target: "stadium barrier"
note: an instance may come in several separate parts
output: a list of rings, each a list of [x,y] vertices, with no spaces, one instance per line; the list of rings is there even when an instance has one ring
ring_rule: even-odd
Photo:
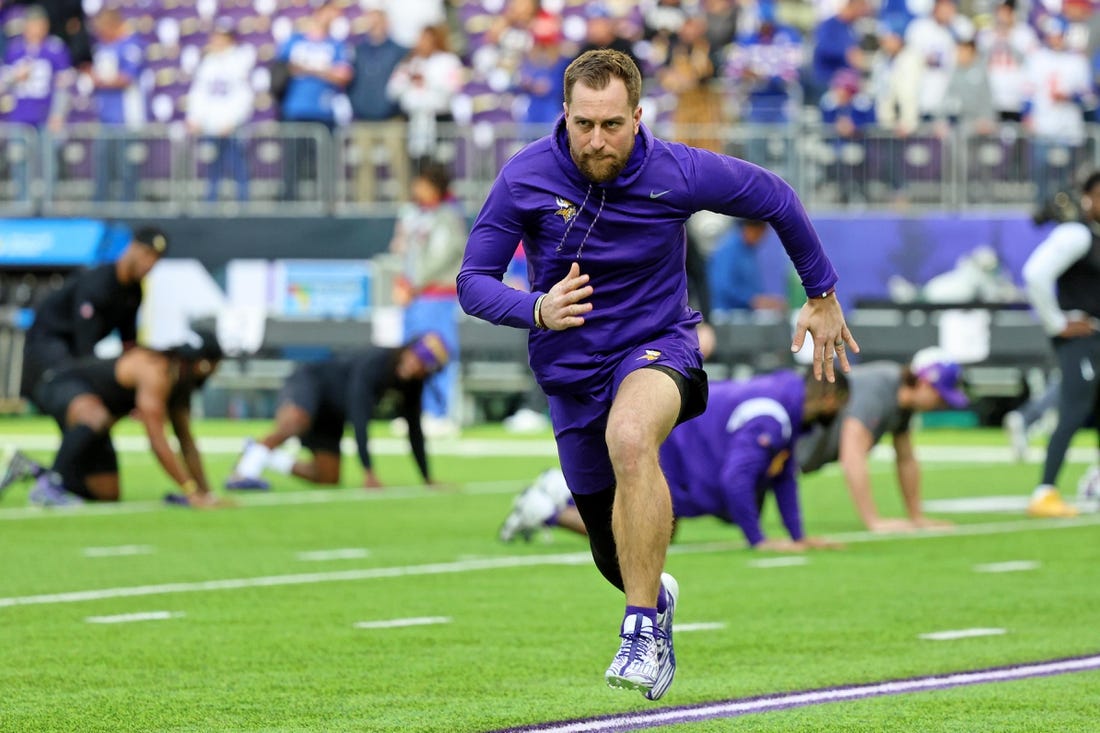
[[[401,123],[359,123],[331,132],[320,124],[263,122],[249,125],[227,138],[191,137],[180,125],[148,125],[138,129],[92,124],[71,124],[59,136],[18,125],[0,125],[0,162],[9,176],[0,190],[0,215],[44,214],[69,216],[93,213],[110,216],[177,215],[223,216],[350,215],[390,212],[407,197],[408,183],[420,157],[410,155],[406,127]],[[842,138],[827,124],[808,122],[797,125],[676,125],[657,121],[653,131],[662,136],[706,141],[710,147],[773,169],[791,183],[811,209],[894,209],[900,204],[925,210],[968,210],[995,207],[1031,207],[1070,182],[1082,168],[1100,166],[1100,126],[1090,124],[1086,141],[1079,145],[1028,138],[1019,127],[1004,124],[994,134],[972,134],[956,128],[946,132],[929,127],[904,138],[874,127]],[[504,162],[520,148],[545,132],[545,127],[477,121],[470,125],[440,124],[429,155],[452,166],[455,196],[475,212]]]
[[[0,213],[11,216],[23,216],[33,214],[35,209],[35,200],[40,194],[34,190],[34,184],[43,182],[44,178],[39,167],[41,145],[37,131],[30,125],[0,122]]]
[[[34,138],[22,138],[33,145],[41,174],[36,194],[28,200],[5,197],[0,202],[0,213],[35,213],[53,216],[147,217],[152,216],[317,216],[329,212],[334,194],[332,137],[323,125],[302,123],[258,123],[223,138],[189,136],[178,126],[147,125],[137,130],[94,124],[69,125],[58,136],[46,132]],[[11,146],[13,138],[1,137],[2,145]],[[0,128],[0,136],[6,136],[9,130]]]

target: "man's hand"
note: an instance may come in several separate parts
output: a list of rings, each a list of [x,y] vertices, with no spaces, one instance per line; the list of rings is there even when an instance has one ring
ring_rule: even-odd
[[[236,502],[226,498],[219,497],[210,492],[197,492],[187,496],[188,503],[192,508],[201,509],[216,509],[236,506]]]
[[[415,293],[411,284],[403,278],[398,278],[393,283],[393,300],[396,305],[403,308],[407,307],[415,297]]]
[[[791,350],[796,353],[802,349],[807,332],[811,335],[813,342],[813,372],[816,379],[821,380],[823,375],[830,382],[835,381],[834,365],[833,361],[834,357],[839,357],[841,367],[844,372],[848,372],[850,367],[845,346],[850,347],[854,353],[859,353],[859,346],[846,325],[843,313],[835,294],[831,294],[826,297],[809,299],[803,306],[799,314]]]
[[[1074,319],[1067,322],[1066,327],[1057,335],[1061,338],[1068,339],[1089,337],[1096,333],[1096,328],[1090,321],[1086,320]]]
[[[553,286],[540,303],[540,318],[544,326],[550,330],[559,331],[582,325],[586,322],[583,316],[592,310],[592,304],[579,302],[592,295],[593,289],[588,283],[590,276],[580,274],[579,263],[573,262],[567,276]]]
[[[367,489],[380,489],[385,487],[373,470],[366,470],[364,476],[363,486]]]

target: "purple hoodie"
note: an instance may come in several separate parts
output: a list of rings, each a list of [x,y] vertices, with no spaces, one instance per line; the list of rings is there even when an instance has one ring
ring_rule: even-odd
[[[660,461],[670,487],[676,517],[715,516],[738,525],[752,546],[765,539],[759,521],[762,493],[771,487],[783,522],[792,539],[799,540],[803,535],[797,491],[796,461],[790,456],[801,431],[805,389],[803,377],[791,371],[781,371],[744,381],[711,383],[707,409],[704,414],[675,428],[660,449]],[[767,475],[770,466],[782,452],[786,457],[781,470],[774,478]]]
[[[833,286],[838,278],[792,188],[773,173],[738,159],[658,139],[642,124],[627,166],[615,180],[598,185],[585,178],[571,159],[563,116],[551,134],[525,147],[505,164],[472,228],[457,284],[460,303],[467,313],[494,323],[529,329],[529,362],[537,380],[547,394],[575,394],[604,386],[619,354],[672,330],[689,331],[702,317],[687,305],[685,221],[702,209],[770,222],[778,234],[799,273],[808,296],[819,296]],[[536,299],[566,275],[573,260],[579,261],[581,273],[590,275],[592,309],[584,325],[558,332],[534,329],[533,310]],[[532,292],[516,291],[500,282],[520,240],[527,254]]]

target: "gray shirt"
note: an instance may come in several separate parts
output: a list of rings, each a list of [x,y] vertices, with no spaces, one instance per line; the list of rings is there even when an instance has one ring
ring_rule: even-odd
[[[911,411],[902,409],[898,404],[897,394],[902,382],[903,366],[893,362],[882,361],[856,365],[848,375],[850,392],[849,403],[839,416],[826,426],[817,426],[803,435],[796,448],[796,456],[803,472],[816,471],[824,465],[838,460],[841,426],[847,417],[852,417],[860,421],[872,435],[873,444],[878,442],[886,433],[897,434],[906,432],[910,429]]]

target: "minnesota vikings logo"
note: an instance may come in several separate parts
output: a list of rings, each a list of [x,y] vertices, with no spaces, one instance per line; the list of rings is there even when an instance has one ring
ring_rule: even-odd
[[[661,358],[661,352],[658,350],[646,349],[644,355],[637,357],[637,360],[645,360],[651,362],[655,361]]]
[[[567,223],[571,221],[577,214],[577,208],[575,204],[561,197],[556,197],[555,202],[558,207],[558,211],[555,211],[555,215],[562,217],[564,222]]]

